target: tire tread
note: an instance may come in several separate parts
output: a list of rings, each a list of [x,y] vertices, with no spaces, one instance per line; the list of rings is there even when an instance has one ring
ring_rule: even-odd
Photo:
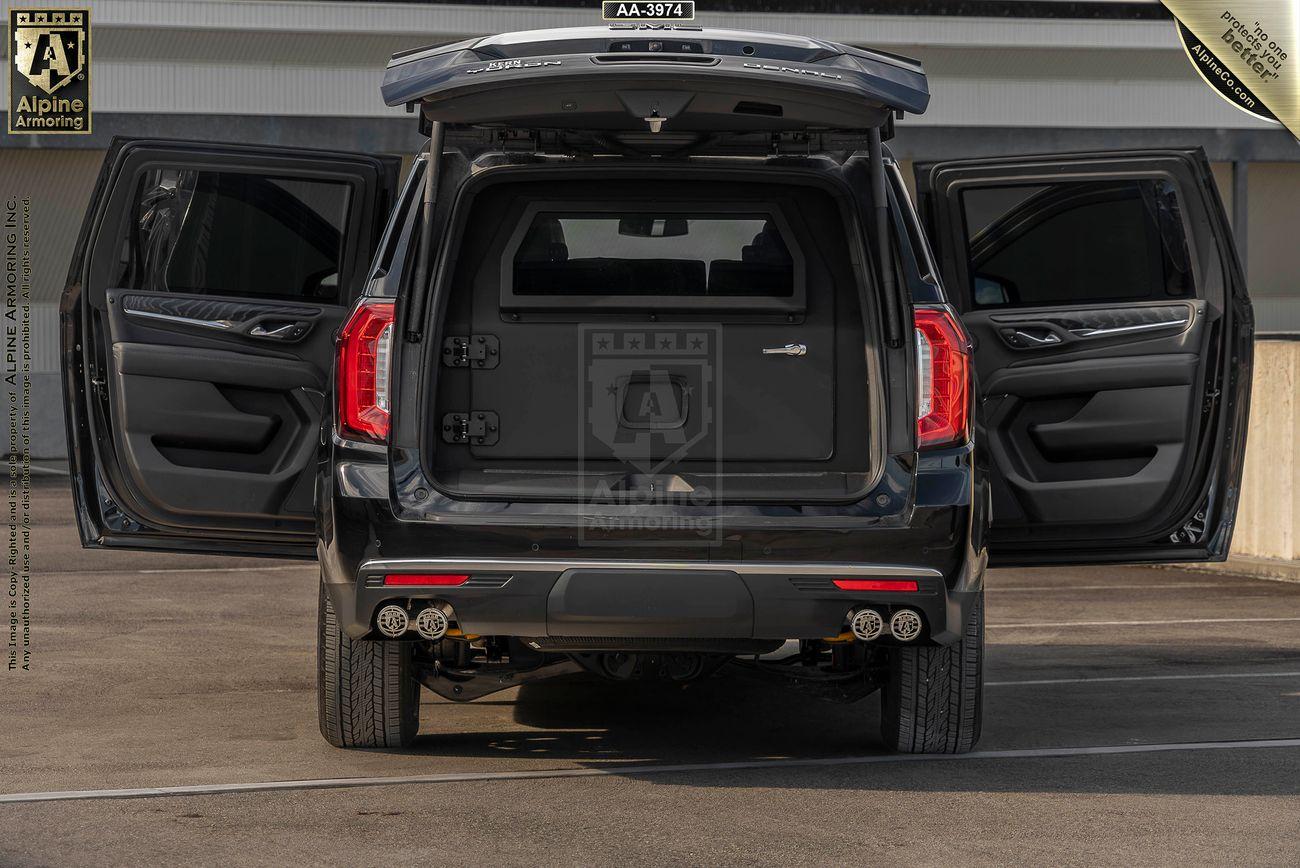
[[[891,650],[889,680],[882,693],[881,733],[887,747],[901,752],[916,753],[958,754],[972,751],[980,736],[982,711],[984,632],[983,596],[981,592],[972,608],[959,640],[948,646],[903,646]]]
[[[419,685],[411,670],[411,645],[402,642],[354,640],[339,628],[333,607],[322,582],[318,615],[318,705],[320,730],[329,744],[343,748],[393,748],[410,746],[418,730],[419,704]]]

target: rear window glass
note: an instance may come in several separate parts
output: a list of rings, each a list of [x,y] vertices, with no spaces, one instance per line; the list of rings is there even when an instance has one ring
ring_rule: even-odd
[[[1189,296],[1195,290],[1181,212],[1175,187],[1166,180],[1139,179],[1056,183],[1038,186],[981,187],[961,193],[968,243],[972,299],[976,308],[1157,300]]]
[[[760,213],[597,213],[542,211],[534,213],[512,261],[512,285],[515,296],[736,296],[790,298],[795,292],[795,267],[789,246],[771,215]]]

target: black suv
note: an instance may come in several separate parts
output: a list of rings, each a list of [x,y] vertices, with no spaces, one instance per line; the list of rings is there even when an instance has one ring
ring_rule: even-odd
[[[927,107],[927,78],[915,61],[807,38],[709,29],[600,27],[503,35],[407,53],[390,62],[381,91],[389,105],[406,106],[431,140],[399,188],[396,158],[352,153],[147,140],[117,141],[106,160],[72,264],[61,320],[70,451],[79,524],[85,545],[311,558],[320,560],[319,695],[322,733],[338,747],[406,746],[418,730],[419,685],[459,701],[564,672],[683,681],[741,667],[840,701],[882,693],[882,737],[891,750],[969,751],[980,734],[985,566],[1216,560],[1226,556],[1238,494],[1250,381],[1252,314],[1226,220],[1203,152],[1178,150],[975,159],[914,166],[917,211],[887,147],[897,119]]]

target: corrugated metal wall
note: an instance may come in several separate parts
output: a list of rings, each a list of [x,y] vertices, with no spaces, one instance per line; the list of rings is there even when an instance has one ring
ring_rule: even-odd
[[[230,0],[62,0],[54,5],[89,6],[96,29],[94,107],[100,112],[325,115],[355,117],[392,116],[376,95],[384,60],[394,51],[473,35],[523,29],[600,23],[595,10],[498,7],[488,4],[419,6],[414,4],[311,2],[234,2]],[[919,125],[1218,127],[1265,130],[1268,125],[1234,109],[1196,79],[1168,21],[828,15],[740,13],[704,13],[698,17],[701,24],[790,32],[872,46],[919,57],[931,72],[934,97],[930,111],[907,122]]]
[[[237,118],[257,118],[261,139],[277,141],[277,117],[297,119],[296,135],[315,135],[319,119],[327,135],[317,143],[329,146],[328,130],[349,123],[349,147],[367,147],[369,124],[406,122],[400,111],[383,107],[377,91],[384,63],[393,51],[486,33],[599,23],[596,10],[439,4],[216,0],[46,0],[41,6],[90,8],[94,27],[93,107],[116,131],[153,135],[160,119],[188,118],[195,137],[221,138]],[[958,141],[1010,131],[1010,150],[1025,150],[1018,142],[1052,141],[1052,149],[1070,146],[1070,131],[1090,131],[1109,140],[1112,130],[1189,129],[1190,145],[1210,127],[1219,133],[1219,159],[1226,159],[1223,133],[1274,137],[1268,126],[1232,108],[1195,77],[1168,21],[945,16],[712,13],[704,10],[699,24],[799,33],[881,48],[923,59],[931,75],[932,111],[903,121],[902,128]],[[58,364],[54,309],[105,140],[6,136],[0,149],[0,195],[33,195],[35,368],[54,389]],[[1300,287],[1296,287],[1295,225],[1300,224],[1300,163],[1253,165],[1249,193],[1262,210],[1251,221],[1250,267],[1261,322],[1272,328],[1300,329]],[[41,439],[52,455],[61,452],[62,427],[54,423]],[[53,407],[56,390],[42,398]],[[373,140],[396,141],[377,132]]]

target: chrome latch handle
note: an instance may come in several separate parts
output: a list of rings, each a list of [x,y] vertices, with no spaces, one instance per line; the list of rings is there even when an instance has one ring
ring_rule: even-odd
[[[807,354],[807,346],[802,343],[790,343],[782,347],[768,348],[762,349],[762,355],[768,355],[803,356]]]

